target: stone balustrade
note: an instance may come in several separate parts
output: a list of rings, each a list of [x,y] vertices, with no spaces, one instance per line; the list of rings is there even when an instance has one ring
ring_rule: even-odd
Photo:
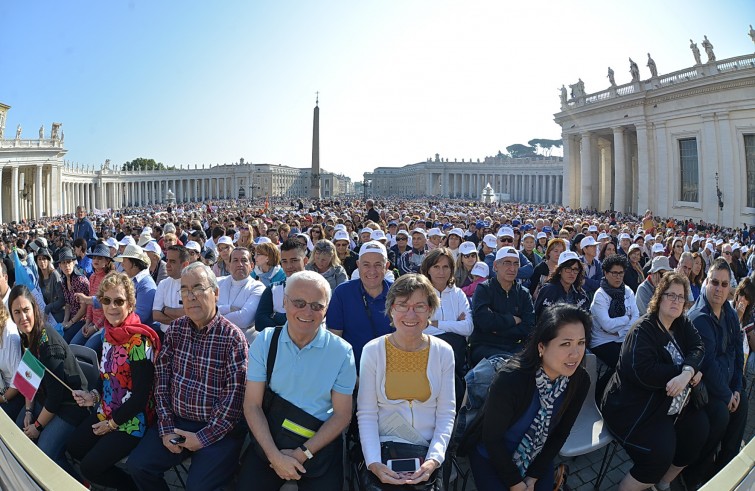
[[[0,148],[63,148],[63,142],[59,139],[0,139]]]

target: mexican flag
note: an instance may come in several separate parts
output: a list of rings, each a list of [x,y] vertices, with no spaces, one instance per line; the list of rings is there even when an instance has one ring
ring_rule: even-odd
[[[45,370],[44,366],[27,348],[20,362],[13,380],[13,383],[16,388],[25,398],[29,400],[33,399],[41,383]]]

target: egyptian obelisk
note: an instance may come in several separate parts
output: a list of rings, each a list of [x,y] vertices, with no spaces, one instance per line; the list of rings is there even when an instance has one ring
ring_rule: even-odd
[[[311,171],[310,198],[314,200],[320,200],[320,172],[319,149],[319,91],[316,98],[316,105],[314,109],[313,126],[312,156]]]

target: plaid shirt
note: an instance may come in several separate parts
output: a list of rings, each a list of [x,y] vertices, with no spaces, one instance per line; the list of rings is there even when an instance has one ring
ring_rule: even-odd
[[[207,422],[206,426],[197,432],[197,437],[203,446],[207,446],[223,438],[241,420],[247,365],[248,349],[245,337],[241,330],[217,312],[205,329],[198,330],[187,316],[183,316],[172,323],[159,354],[155,367],[156,382],[155,395],[159,434],[163,436],[174,432],[174,416],[194,421]]]

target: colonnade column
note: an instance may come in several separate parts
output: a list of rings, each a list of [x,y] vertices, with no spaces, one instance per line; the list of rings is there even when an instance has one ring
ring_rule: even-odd
[[[592,204],[591,200],[592,194],[592,140],[590,132],[586,132],[581,135],[580,150],[580,178],[581,184],[579,205],[581,209],[591,208]]]
[[[614,151],[614,180],[615,184],[614,199],[614,211],[624,212],[626,208],[626,166],[624,138],[624,131],[623,127],[614,127],[613,130],[614,143],[613,147]]]
[[[637,144],[638,174],[637,209],[633,211],[639,215],[644,214],[645,210],[650,208],[650,198],[649,194],[650,188],[649,182],[650,176],[650,165],[648,153],[648,143],[647,126],[644,122],[636,124]]]

